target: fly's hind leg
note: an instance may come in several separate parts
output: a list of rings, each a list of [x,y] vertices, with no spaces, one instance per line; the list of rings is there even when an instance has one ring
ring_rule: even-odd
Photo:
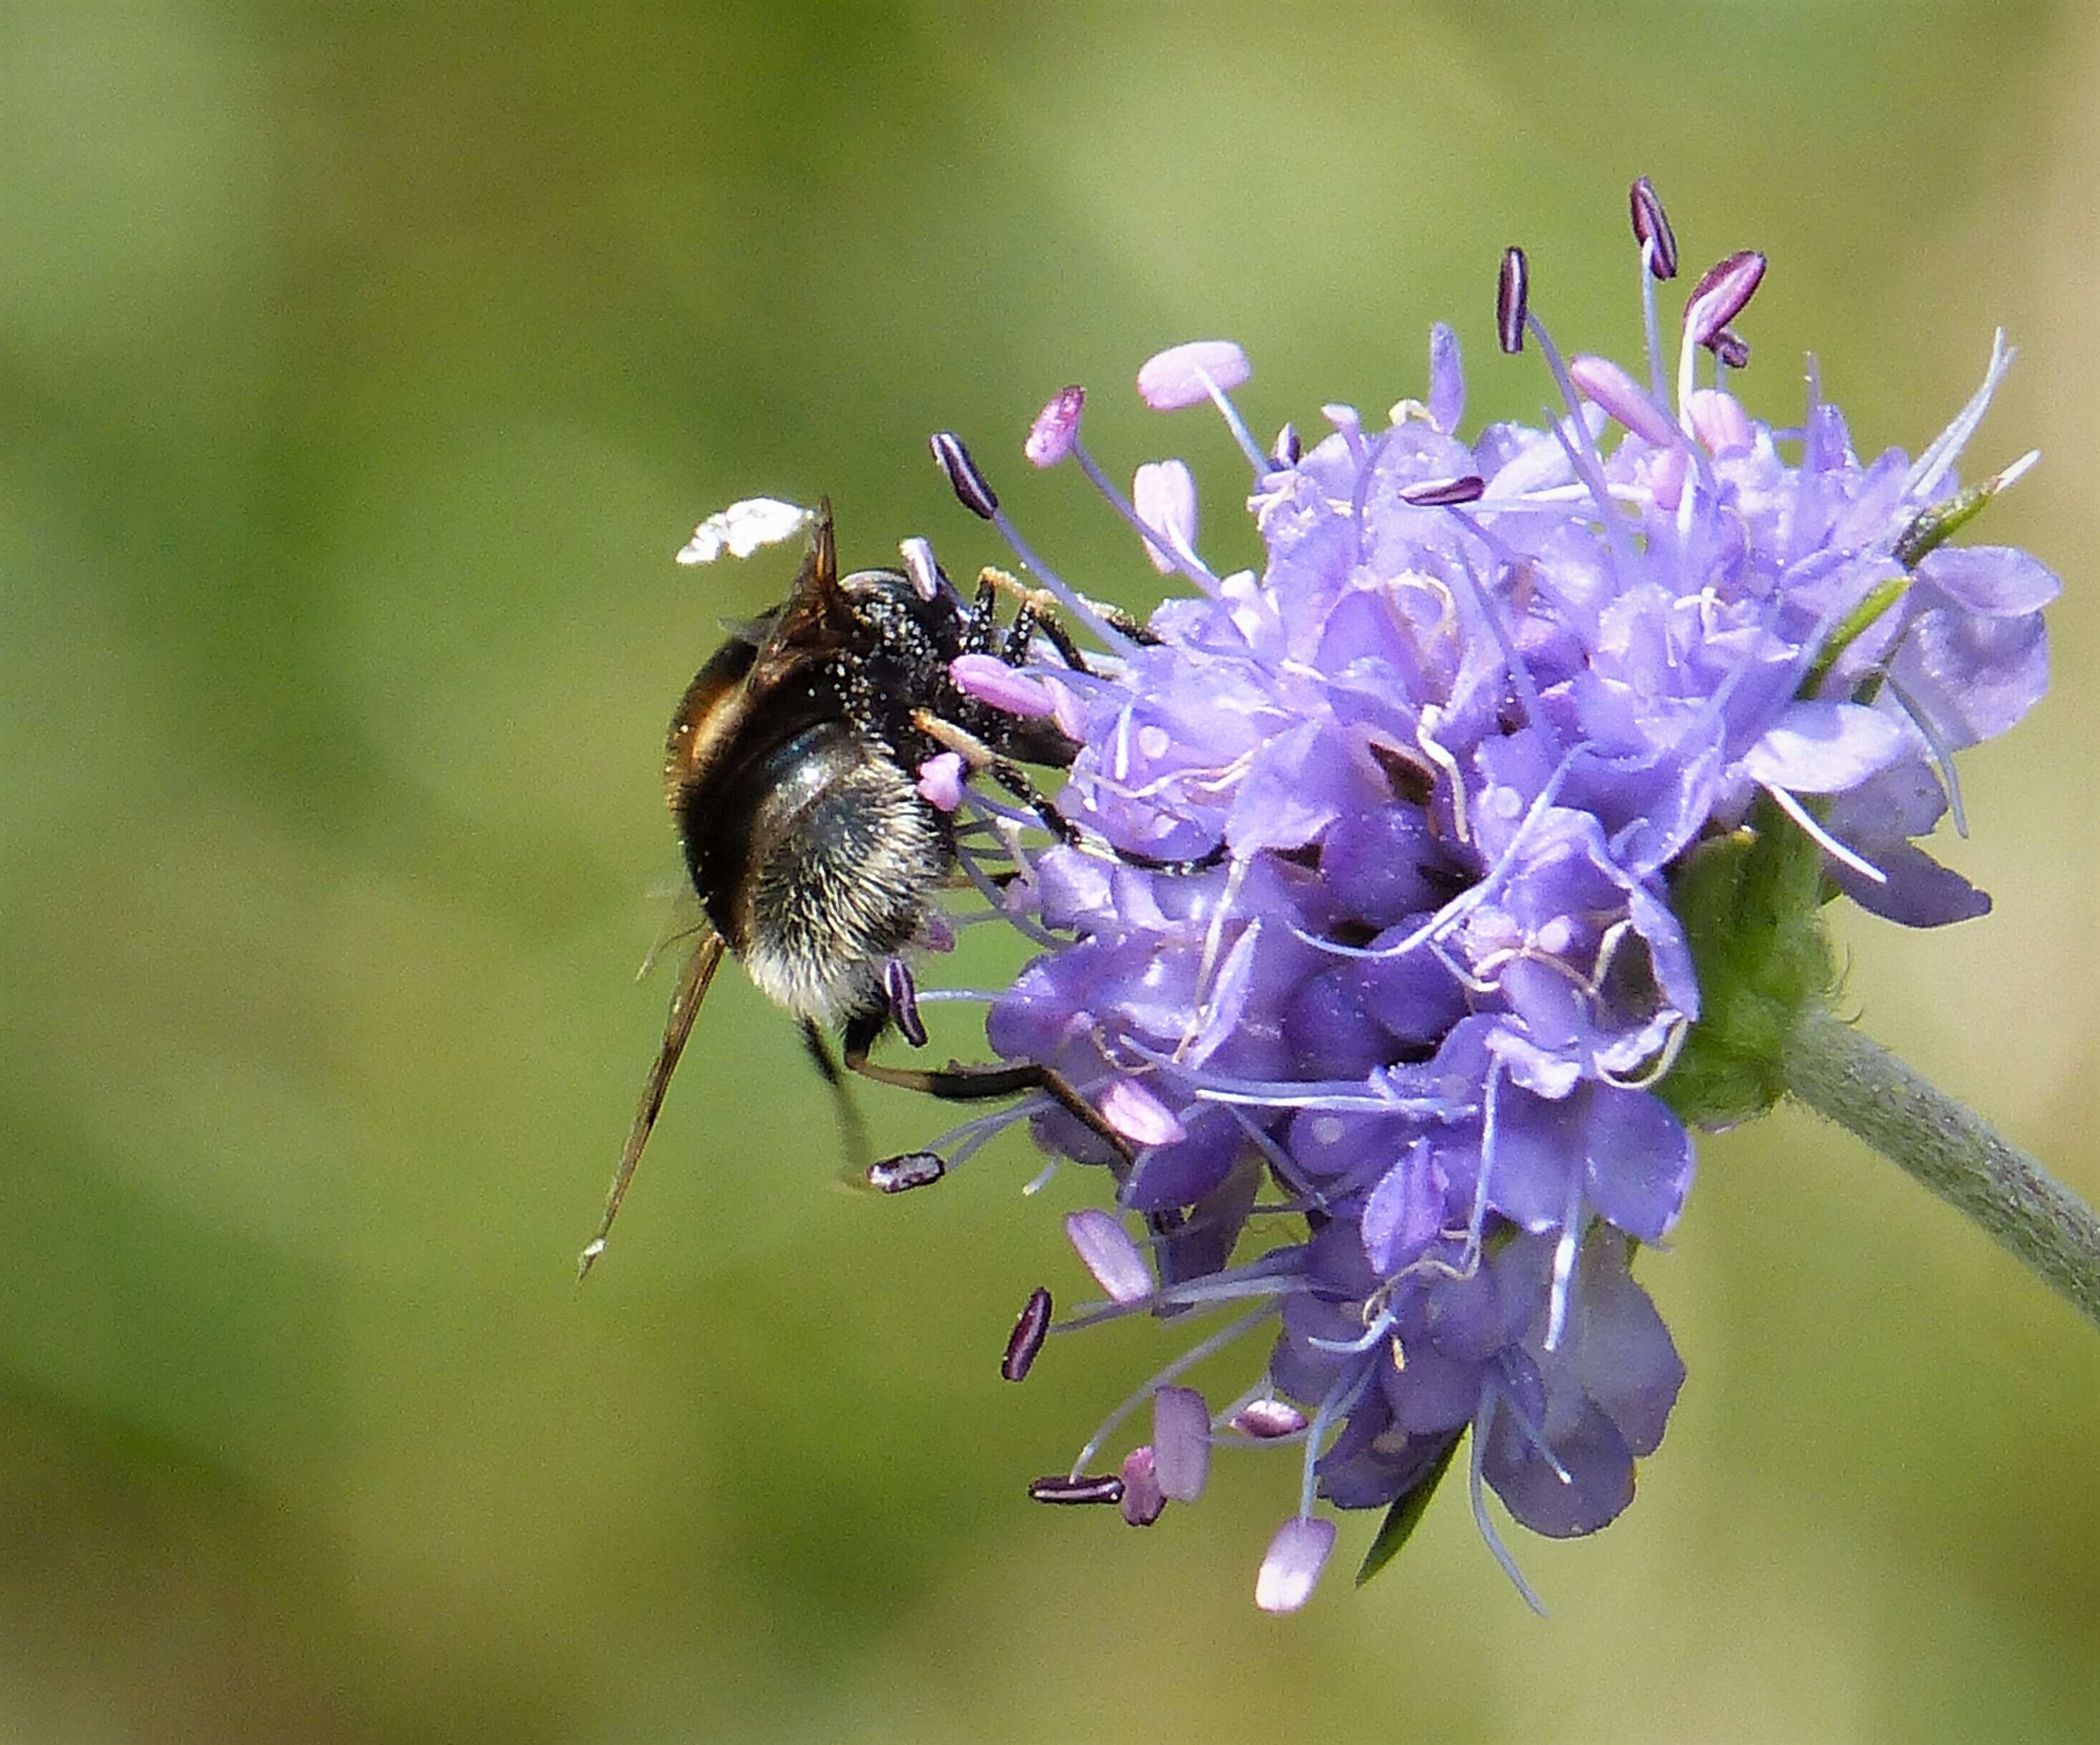
[[[866,1179],[871,1150],[864,1122],[854,1101],[840,1067],[821,1029],[814,1020],[804,1018],[801,1028],[805,1047],[833,1096],[842,1145],[847,1155],[849,1177]]]
[[[1135,1160],[1130,1145],[1060,1071],[1037,1062],[965,1065],[952,1062],[945,1068],[905,1068],[875,1062],[870,1057],[871,1048],[889,1023],[886,1012],[849,1018],[844,1038],[844,1063],[848,1069],[877,1082],[955,1102],[987,1101],[1040,1092],[1102,1140],[1126,1169]]]

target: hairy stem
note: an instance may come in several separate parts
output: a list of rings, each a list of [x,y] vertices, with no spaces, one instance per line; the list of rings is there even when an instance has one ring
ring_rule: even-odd
[[[1864,1140],[1937,1195],[1965,1213],[2096,1324],[2100,1324],[2100,1214],[1965,1107],[1937,1090],[1887,1050],[1812,1000],[1803,1008],[1785,1047],[1782,1073],[1789,1094]]]

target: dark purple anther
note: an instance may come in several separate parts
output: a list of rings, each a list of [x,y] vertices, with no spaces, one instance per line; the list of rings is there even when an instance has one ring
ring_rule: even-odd
[[[1052,1296],[1047,1288],[1039,1286],[1030,1293],[1008,1339],[1000,1367],[1001,1377],[1012,1383],[1022,1381],[1029,1372],[1047,1336],[1052,1310]]]
[[[1485,494],[1485,481],[1480,476],[1469,475],[1459,477],[1427,480],[1403,488],[1399,493],[1403,501],[1416,506],[1427,507],[1445,506],[1468,503],[1479,500]]]
[[[1719,362],[1731,369],[1740,369],[1747,365],[1750,356],[1750,347],[1732,329],[1725,328],[1714,336],[1710,347]]]
[[[1060,1474],[1039,1478],[1030,1483],[1028,1493],[1032,1500],[1062,1504],[1113,1504],[1121,1502],[1124,1487],[1122,1478],[1114,1474],[1073,1476]]]
[[[865,1175],[868,1184],[883,1193],[899,1193],[933,1184],[946,1176],[946,1164],[938,1154],[929,1151],[914,1151],[881,1160],[869,1166]]]
[[[1709,347],[1749,303],[1766,271],[1767,258],[1755,250],[1745,250],[1732,255],[1707,271],[1697,285],[1685,309],[1684,326],[1696,344]]]
[[[929,439],[929,448],[963,506],[984,519],[991,520],[999,510],[998,498],[977,470],[961,439],[951,431],[937,431]]]
[[[1648,179],[1643,175],[1632,183],[1630,195],[1632,227],[1637,240],[1648,248],[1647,257],[1650,272],[1658,281],[1673,279],[1679,271],[1679,257],[1674,236],[1664,209]]]
[[[1271,457],[1278,467],[1291,467],[1298,465],[1302,457],[1302,444],[1294,424],[1286,422],[1281,430],[1271,450]]]
[[[1497,295],[1497,324],[1501,350],[1512,356],[1523,351],[1524,334],[1528,316],[1528,263],[1522,248],[1513,245],[1507,249],[1501,262]]]
[[[918,1009],[915,979],[908,965],[900,959],[893,957],[886,961],[884,970],[884,983],[889,1013],[902,1036],[914,1048],[925,1046],[927,1034]]]

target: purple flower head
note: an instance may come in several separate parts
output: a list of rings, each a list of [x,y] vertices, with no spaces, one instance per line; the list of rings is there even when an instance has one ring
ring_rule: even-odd
[[[1030,450],[1072,453],[1132,529],[1131,554],[1187,582],[1142,628],[1105,616],[1016,545],[1048,590],[1083,612],[1106,652],[958,660],[957,684],[994,708],[1056,718],[1078,746],[1050,847],[1022,840],[1030,817],[953,766],[920,773],[959,824],[1004,843],[1014,873],[979,887],[1041,948],[987,1015],[994,1050],[1049,1070],[1083,1102],[1040,1098],[935,1142],[951,1161],[1021,1115],[1052,1156],[1106,1170],[1115,1208],[1070,1214],[1069,1238],[1103,1296],[1050,1331],[1140,1313],[1197,1327],[1180,1354],[1104,1425],[1049,1493],[1069,1501],[1127,1418],[1149,1405],[1153,1439],[1123,1457],[1126,1518],[1196,1500],[1216,1443],[1294,1449],[1298,1490],[1260,1573],[1259,1603],[1290,1610],[1310,1597],[1335,1539],[1321,1509],[1383,1509],[1401,1535],[1462,1443],[1480,1529],[1529,1599],[1486,1502],[1545,1535],[1593,1532],[1631,1500],[1636,1461],[1657,1448],[1685,1371],[1631,1264],[1679,1218],[1693,1177],[1694,1060],[1740,1005],[1714,936],[1717,855],[1785,841],[1807,872],[1798,921],[1811,928],[1825,881],[1894,920],[1926,926],[1978,913],[1988,900],[1918,845],[1960,802],[1952,754],[2013,725],[2042,692],[2053,576],[2023,552],[1944,542],[2027,462],[1962,492],[1952,473],[2011,357],[2001,341],[1978,395],[1924,454],[1859,457],[1843,418],[1814,383],[1798,427],[1757,419],[1727,385],[1763,256],[1732,253],[1689,294],[1674,360],[1661,355],[1656,286],[1676,270],[1676,239],[1644,179],[1632,195],[1650,354],[1636,367],[1557,351],[1534,311],[1521,250],[1505,256],[1497,316],[1502,349],[1542,359],[1560,405],[1551,421],[1462,431],[1464,374],[1451,329],[1432,330],[1426,383],[1379,428],[1346,405],[1319,408],[1329,435],[1256,443],[1229,397],[1249,374],[1238,347],[1211,341],[1162,352],[1138,376],[1154,409],[1215,404],[1248,462],[1263,571],[1217,576],[1197,550],[1197,479],[1180,461],[1146,464],[1127,499],[1078,440],[1076,394],[1052,401]],[[1267,1337],[1238,1398],[1215,1404],[1180,1378],[1258,1331]],[[997,505],[954,446],[941,460],[978,502]]]

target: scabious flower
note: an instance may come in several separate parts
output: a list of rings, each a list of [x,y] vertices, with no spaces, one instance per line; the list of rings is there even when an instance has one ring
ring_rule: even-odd
[[[1542,423],[1464,426],[1465,382],[1452,330],[1432,329],[1427,382],[1379,423],[1328,404],[1321,439],[1255,442],[1229,397],[1250,373],[1237,346],[1205,341],[1154,357],[1138,383],[1155,409],[1215,404],[1250,462],[1264,570],[1218,577],[1198,552],[1193,477],[1178,460],[1143,466],[1127,498],[1085,448],[1077,387],[1046,405],[1026,447],[1039,466],[1076,460],[1138,533],[1146,558],[1187,585],[1139,631],[1077,598],[1018,540],[955,440],[942,454],[964,496],[1106,646],[1081,668],[1047,654],[1034,672],[1080,753],[1058,802],[1077,840],[1024,851],[1012,809],[976,801],[1018,858],[996,901],[1043,948],[989,1009],[994,1050],[1052,1069],[1092,1102],[1123,1147],[1042,1098],[1021,1107],[1052,1154],[1111,1172],[1116,1211],[1074,1213],[1067,1230],[1105,1299],[1051,1332],[1122,1315],[1228,1312],[1102,1427],[1044,1500],[1119,1503],[1134,1525],[1198,1497],[1214,1443],[1295,1447],[1296,1491],[1259,1572],[1257,1602],[1288,1611],[1310,1596],[1336,1537],[1321,1507],[1391,1510],[1374,1562],[1390,1553],[1462,1444],[1480,1530],[1529,1600],[1485,1501],[1542,1535],[1594,1532],[1631,1500],[1636,1460],[1659,1446],[1685,1369],[1633,1263],[1672,1230],[1693,1179],[1692,1123],[1747,1114],[1771,1095],[1710,1096],[1690,1065],[1744,1010],[1711,923],[1743,887],[1716,864],[1785,842],[1809,875],[1795,919],[1812,930],[1824,881],[1895,921],[1927,926],[1982,912],[1988,899],[1918,845],[1958,801],[1952,754],[2015,722],[2045,687],[2049,572],[2021,551],[1942,542],[2032,457],[1965,493],[1953,472],[2011,358],[1999,342],[1976,395],[1923,454],[1861,457],[1811,367],[1802,423],[1782,431],[1754,417],[1727,384],[1749,349],[1734,328],[1764,271],[1762,255],[1732,254],[1688,298],[1673,379],[1659,342],[1654,287],[1677,271],[1676,242],[1645,180],[1633,192],[1649,351],[1643,369],[1556,351],[1531,311],[1523,254],[1506,256],[1497,316],[1504,351],[1537,342],[1560,407]],[[1212,1404],[1182,1381],[1198,1364],[1254,1334],[1267,1339],[1238,1397]],[[1149,1404],[1152,1430],[1110,1473],[1088,1473],[1123,1420]],[[1008,1349],[1007,1373],[1026,1371],[1051,1317],[1039,1292]],[[993,1115],[949,1136],[950,1152],[973,1149],[1003,1120]],[[1816,933],[1806,978],[1828,974]]]

